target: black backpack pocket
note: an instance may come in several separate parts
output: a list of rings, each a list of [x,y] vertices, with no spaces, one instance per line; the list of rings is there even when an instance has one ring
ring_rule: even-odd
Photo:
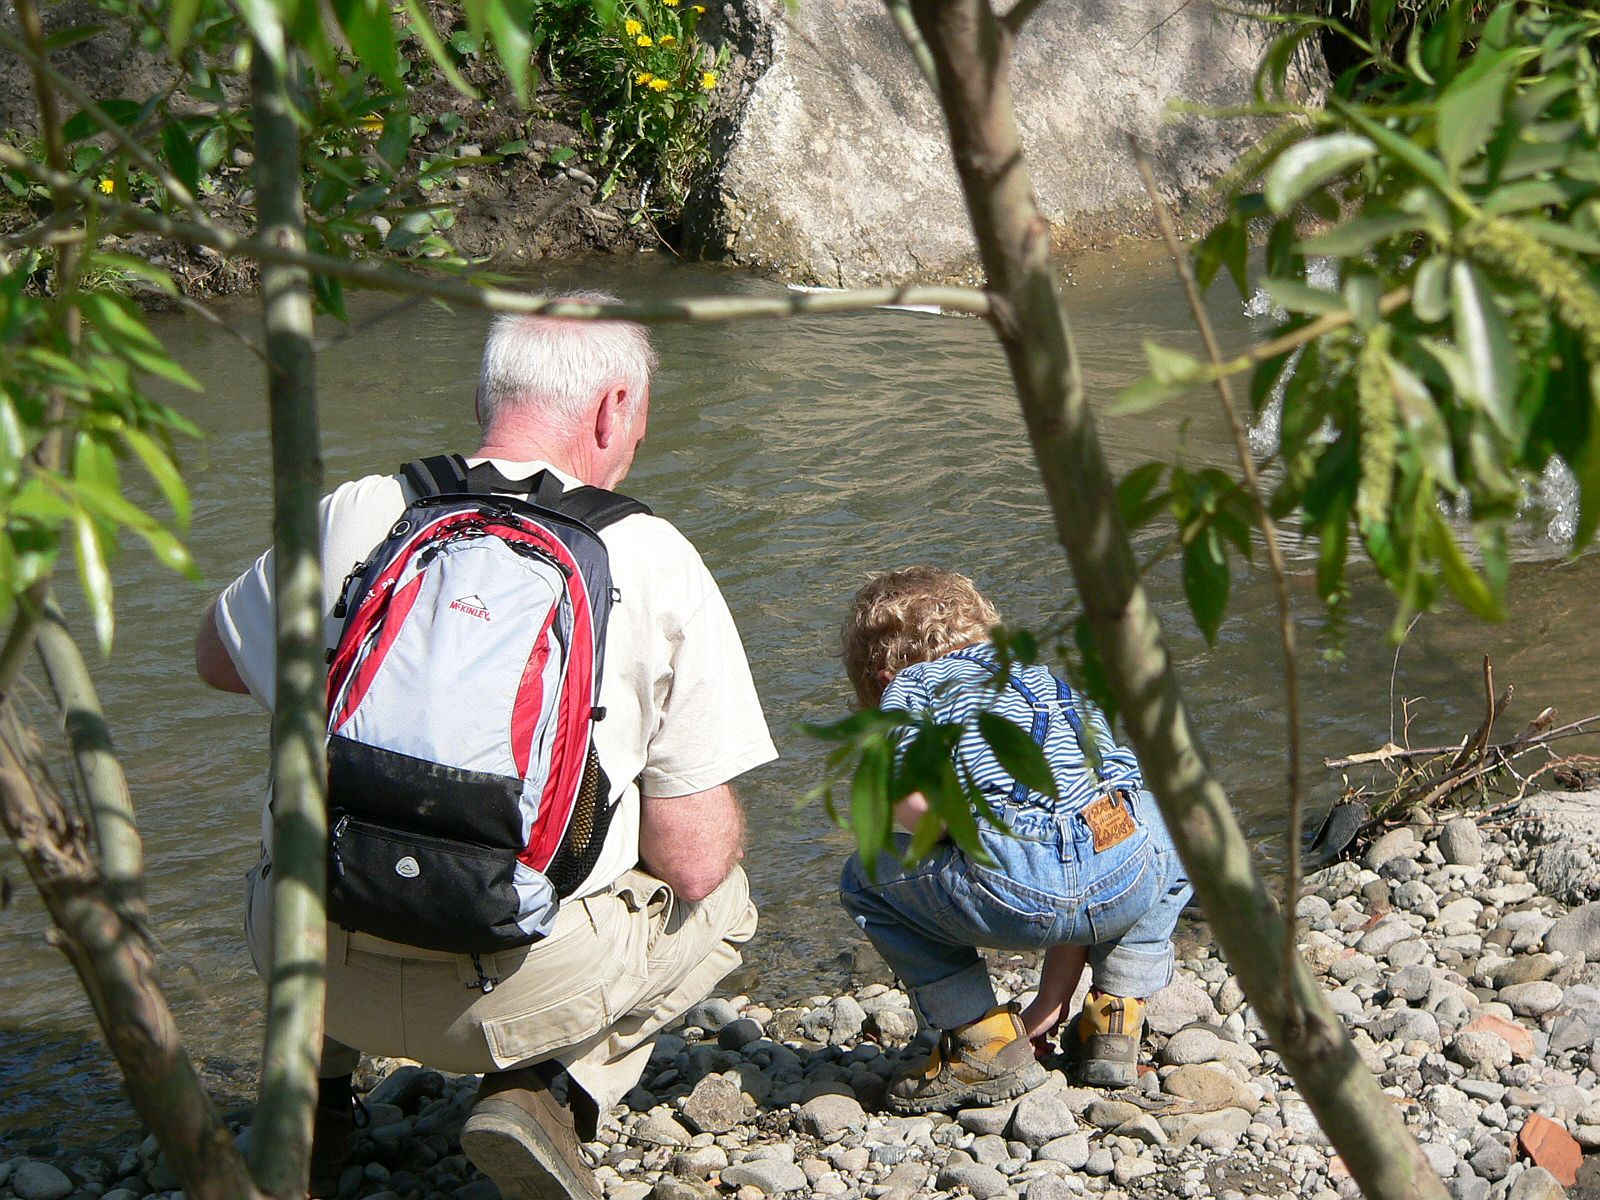
[[[518,927],[518,897],[514,883],[515,851],[403,831],[338,815],[330,832],[327,890],[328,918],[341,926],[411,946],[454,953],[488,953],[526,945],[537,939]]]

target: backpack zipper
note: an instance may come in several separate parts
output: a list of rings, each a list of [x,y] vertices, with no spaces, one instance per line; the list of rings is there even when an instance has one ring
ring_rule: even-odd
[[[488,976],[484,970],[479,953],[472,953],[470,958],[477,976],[477,982],[465,985],[469,987],[477,986],[484,995],[492,992],[499,981],[497,977]]]

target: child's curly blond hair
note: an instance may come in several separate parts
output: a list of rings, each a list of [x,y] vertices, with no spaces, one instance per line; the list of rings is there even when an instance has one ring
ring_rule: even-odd
[[[991,628],[1000,622],[999,614],[968,577],[949,570],[923,565],[876,574],[858,590],[842,627],[842,653],[847,674],[863,706],[872,707],[880,702],[884,688],[881,672],[897,673],[911,663],[927,661],[987,637]]]

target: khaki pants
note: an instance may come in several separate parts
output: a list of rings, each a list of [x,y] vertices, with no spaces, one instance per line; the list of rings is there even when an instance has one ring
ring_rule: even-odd
[[[712,895],[696,903],[679,902],[666,883],[635,869],[595,896],[563,902],[550,936],[526,948],[477,956],[484,974],[498,981],[492,991],[483,992],[472,957],[417,949],[328,925],[326,1034],[321,1073],[331,1077],[353,1070],[360,1052],[410,1058],[449,1072],[480,1073],[555,1059],[561,1062],[604,1112],[637,1083],[648,1060],[652,1036],[704,997],[742,960],[738,947],[752,938],[758,921],[743,870],[737,868]],[[270,865],[263,861],[247,877],[246,935],[259,974],[270,944]]]

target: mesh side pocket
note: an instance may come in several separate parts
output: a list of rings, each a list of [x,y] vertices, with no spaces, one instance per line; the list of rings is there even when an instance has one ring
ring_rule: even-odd
[[[583,775],[569,825],[560,848],[544,873],[559,897],[568,896],[587,878],[598,860],[617,806],[606,801],[609,791],[608,781],[592,744],[588,749]]]

